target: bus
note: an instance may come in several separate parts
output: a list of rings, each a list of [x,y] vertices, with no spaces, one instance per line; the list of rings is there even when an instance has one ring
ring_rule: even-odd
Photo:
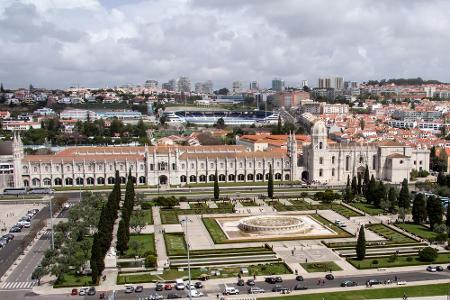
[[[28,191],[27,188],[6,188],[3,190],[3,194],[6,195],[23,195],[27,194]]]
[[[50,188],[30,188],[29,192],[27,193],[32,194],[53,194],[54,192],[54,190]]]

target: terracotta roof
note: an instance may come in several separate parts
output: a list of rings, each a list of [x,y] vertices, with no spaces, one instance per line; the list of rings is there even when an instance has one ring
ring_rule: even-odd
[[[281,158],[286,157],[286,151],[282,150],[274,150],[270,151],[262,151],[252,152],[218,153],[184,153],[180,155],[180,160],[195,159],[214,159],[219,158],[217,159],[233,158],[231,159],[238,158]]]
[[[409,158],[411,157],[398,153],[394,153],[389,155],[386,157],[391,159],[394,158]]]

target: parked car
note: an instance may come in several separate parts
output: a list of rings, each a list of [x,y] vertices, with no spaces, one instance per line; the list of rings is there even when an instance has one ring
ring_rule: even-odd
[[[275,279],[276,283],[280,283],[284,281],[283,280],[280,276],[279,276],[275,277]]]
[[[198,288],[203,288],[203,286],[202,282],[196,282],[195,284],[195,288],[200,289]]]
[[[346,287],[357,286],[357,283],[354,281],[348,280],[346,280],[341,283],[341,287]]]
[[[125,291],[123,292],[128,293],[133,293],[134,291],[134,287],[130,285],[126,286],[125,287]]]
[[[21,228],[16,226],[14,226],[8,231],[11,233],[16,233],[21,232]]]
[[[175,293],[170,293],[167,295],[167,299],[173,299],[182,298],[182,296]]]
[[[273,277],[266,277],[265,280],[265,282],[272,284],[275,284],[276,283],[276,279]]]
[[[135,293],[139,293],[143,292],[143,286],[142,285],[138,285],[137,287],[136,285],[135,292]]]
[[[240,286],[244,286],[245,284],[244,280],[242,279],[238,279],[237,285]]]
[[[0,241],[0,248],[2,248],[7,245],[8,241],[9,240],[1,238]]]
[[[151,294],[147,297],[145,297],[145,300],[162,300],[163,298],[163,296],[159,294],[155,293],[153,294]]]
[[[279,284],[275,285],[272,289],[272,292],[282,292],[290,290],[288,288],[281,285],[277,285]]]
[[[297,276],[296,277],[296,281],[304,281],[304,280],[303,276],[299,275]]]
[[[87,290],[87,295],[91,296],[96,294],[96,290],[95,287],[89,287],[88,292]]]
[[[14,239],[14,235],[9,233],[4,235],[3,234],[2,238],[5,238],[9,241]]]
[[[330,273],[328,274],[326,274],[325,277],[327,280],[334,280],[334,275]]]
[[[366,282],[370,285],[378,285],[383,283],[379,280],[375,279],[371,279]]]
[[[398,280],[397,285],[403,286],[401,285],[405,285],[408,283],[405,281],[399,281]]]
[[[247,285],[252,286],[254,286],[256,284],[254,280],[255,279],[248,279],[247,281]]]
[[[76,296],[74,295],[78,295],[78,289],[74,288],[71,290],[71,295]]]
[[[294,290],[306,290],[309,288],[303,284],[299,284],[301,283],[297,284],[294,286]]]
[[[164,287],[165,290],[172,290],[172,288],[173,288],[171,284],[165,284]]]
[[[437,266],[436,269],[436,271],[441,272],[444,270],[442,266]]]
[[[265,290],[261,288],[254,286],[248,289],[248,291],[249,294],[256,294],[265,293]]]
[[[239,294],[239,290],[237,288],[230,286],[225,285],[223,292],[224,295],[237,295]]]
[[[81,296],[85,296],[87,295],[87,291],[90,289],[87,287],[83,287],[81,288],[80,289],[78,295]]]
[[[436,267],[432,266],[428,266],[426,269],[427,271],[432,272],[437,272],[437,271]]]
[[[195,290],[190,290],[188,293],[188,297],[189,295],[194,298],[205,296],[204,295],[203,293],[198,291],[194,289]]]
[[[163,291],[164,287],[165,286],[161,283],[156,283],[155,290],[156,291]]]

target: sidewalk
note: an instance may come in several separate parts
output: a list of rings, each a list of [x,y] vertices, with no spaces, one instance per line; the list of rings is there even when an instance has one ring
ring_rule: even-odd
[[[162,234],[163,229],[163,225],[161,224],[160,209],[159,207],[153,205],[152,210],[153,217],[154,223],[154,227],[155,245],[157,257],[157,263],[158,269],[163,269],[168,263],[168,259],[167,254],[164,237],[163,232]]]

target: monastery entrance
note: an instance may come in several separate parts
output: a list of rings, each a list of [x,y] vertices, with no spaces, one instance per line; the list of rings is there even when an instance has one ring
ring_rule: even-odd
[[[167,176],[163,175],[162,175],[160,176],[159,177],[159,184],[162,185],[166,185],[168,184],[168,180]]]

